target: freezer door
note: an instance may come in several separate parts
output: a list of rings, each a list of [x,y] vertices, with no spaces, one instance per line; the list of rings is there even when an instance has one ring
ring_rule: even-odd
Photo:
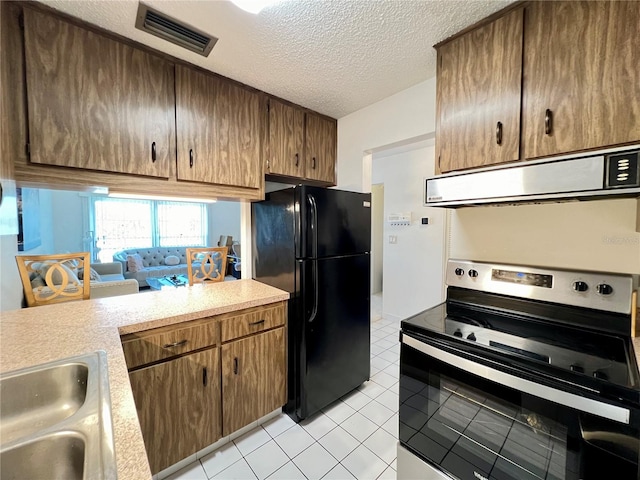
[[[301,352],[301,402],[298,416],[305,419],[370,379],[370,254],[343,257],[304,261],[302,288],[305,314],[303,340]]]
[[[297,200],[301,216],[300,225],[302,240],[299,253],[299,258],[319,258],[348,255],[369,252],[371,247],[371,195],[367,194],[314,187],[299,187],[299,194]]]
[[[292,293],[296,291],[295,280],[295,231],[296,219],[294,215],[294,195],[293,188],[267,194],[265,201],[252,203],[252,242],[253,264],[253,278],[262,282]]]

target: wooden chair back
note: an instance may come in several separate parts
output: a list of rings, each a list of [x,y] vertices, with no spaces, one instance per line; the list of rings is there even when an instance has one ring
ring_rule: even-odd
[[[90,269],[90,252],[85,252],[48,255],[16,255],[16,260],[22,283],[28,308],[29,307],[45,305],[77,300],[86,300],[90,298],[90,283],[88,274],[85,281],[80,281],[77,276],[78,269],[83,269],[88,273]]]
[[[189,286],[207,281],[215,282],[219,282],[224,280],[226,274],[227,262],[227,247],[206,247],[202,248],[186,248]]]

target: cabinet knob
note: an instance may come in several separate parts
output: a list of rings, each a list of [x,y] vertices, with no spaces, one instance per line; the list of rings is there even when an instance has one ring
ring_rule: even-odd
[[[496,141],[497,145],[501,145],[502,143],[502,130],[503,126],[501,122],[497,122],[496,131]]]
[[[236,376],[238,373],[238,359],[236,356],[234,359],[234,362],[233,371]]]
[[[206,387],[208,383],[208,375],[207,368],[205,367],[203,367],[203,386],[205,386]]]
[[[295,155],[295,167],[298,167],[299,165],[299,155],[297,152]]]
[[[157,155],[156,152],[156,142],[152,142],[151,151],[151,156],[152,162],[155,162],[156,160]]]
[[[189,164],[190,168],[193,168],[194,160],[193,149],[190,149],[189,152]]]
[[[551,110],[547,109],[545,112],[545,133],[546,135],[550,135],[552,131],[552,127],[553,115]]]
[[[316,157],[312,157],[312,169],[315,169],[316,167]]]
[[[572,285],[573,290],[577,292],[585,292],[589,290],[589,287],[587,283],[582,281],[574,281]]]

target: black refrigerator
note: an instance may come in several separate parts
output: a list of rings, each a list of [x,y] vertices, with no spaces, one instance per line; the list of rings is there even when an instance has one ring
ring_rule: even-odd
[[[300,185],[266,194],[265,201],[252,203],[252,229],[253,279],[290,292],[288,326],[288,399],[285,410],[296,422],[307,418],[354,389],[370,378],[370,288],[371,196],[367,194]]]

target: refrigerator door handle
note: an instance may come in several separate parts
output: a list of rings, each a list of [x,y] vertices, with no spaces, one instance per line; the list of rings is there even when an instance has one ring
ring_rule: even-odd
[[[312,257],[317,259],[318,253],[318,217],[317,206],[315,198],[311,194],[307,194],[307,200],[311,208],[311,214],[312,244]]]
[[[309,323],[312,323],[315,319],[317,315],[318,307],[319,290],[318,271],[317,260],[312,260],[313,276],[313,286],[314,298],[313,307],[311,315],[309,319]]]

